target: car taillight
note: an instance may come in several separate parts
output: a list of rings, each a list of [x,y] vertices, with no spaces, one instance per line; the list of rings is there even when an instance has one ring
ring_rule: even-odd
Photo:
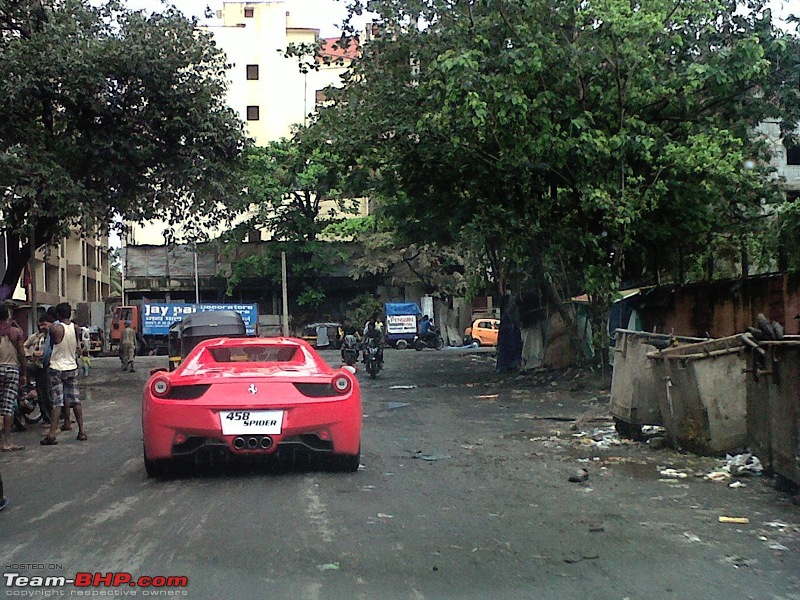
[[[343,375],[338,375],[333,378],[332,385],[335,391],[341,394],[345,394],[350,391],[351,385],[350,379]]]
[[[154,395],[161,397],[165,396],[169,391],[170,387],[169,380],[165,378],[161,377],[154,380],[151,386],[151,390]]]

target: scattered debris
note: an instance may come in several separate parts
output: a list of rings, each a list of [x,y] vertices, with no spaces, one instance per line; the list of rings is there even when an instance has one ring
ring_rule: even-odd
[[[340,570],[340,564],[337,560],[337,562],[328,563],[319,565],[317,565],[317,569],[322,572],[326,571],[335,570]]]
[[[600,558],[599,554],[587,554],[583,555],[573,554],[564,558],[563,561],[568,564],[575,564],[580,562],[584,560],[595,560]]]
[[[701,542],[701,539],[696,535],[689,532],[683,532],[683,535],[687,538],[688,542],[692,543],[696,543]]]
[[[590,433],[580,432],[572,435],[576,438],[583,444],[590,445],[600,448],[609,448],[623,443],[620,439],[614,427],[608,428],[598,428]]]
[[[713,471],[704,477],[712,481],[721,482],[727,482],[731,478],[730,473],[723,471]]]
[[[388,410],[393,410],[401,408],[408,406],[410,406],[410,403],[398,402],[391,402],[387,403],[387,405]]]
[[[735,482],[729,484],[728,487],[731,488],[739,488],[748,487],[743,482],[739,481],[735,481]]]
[[[666,430],[663,426],[649,425],[641,425],[641,431],[644,436],[654,437],[655,436],[662,436],[666,434]]]
[[[768,548],[773,550],[780,551],[788,551],[789,549],[788,547],[781,544],[777,542],[773,542],[769,544],[768,543]]]
[[[589,476],[588,472],[585,468],[581,468],[576,470],[573,474],[569,476],[568,480],[571,482],[578,483],[587,481]]]
[[[378,513],[377,516],[380,519],[393,519],[394,517],[393,515],[384,513]]]
[[[419,386],[415,385],[394,385],[389,387],[389,389],[394,389],[392,390],[399,389],[415,389]]]
[[[749,518],[745,517],[718,516],[720,517],[718,519],[720,523],[745,524],[750,524]]]
[[[732,556],[727,556],[719,562],[725,564],[729,564],[733,565],[737,569],[741,567],[752,567],[759,563],[757,559],[749,559],[736,555],[730,555]]]
[[[441,460],[450,459],[451,457],[450,455],[438,454],[427,454],[423,455],[419,454],[420,455],[415,455],[411,458],[419,459],[423,459],[422,460],[431,462]]]
[[[683,479],[688,477],[688,473],[672,468],[657,467],[660,477],[664,478],[668,478]]]
[[[763,471],[763,466],[759,459],[751,453],[745,453],[732,456],[726,455],[724,466],[722,468],[723,471],[727,471],[732,476],[739,477],[749,475],[761,475]]]

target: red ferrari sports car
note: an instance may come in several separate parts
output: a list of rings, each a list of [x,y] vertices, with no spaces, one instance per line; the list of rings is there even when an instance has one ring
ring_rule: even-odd
[[[356,471],[359,465],[362,422],[361,397],[357,380],[349,370],[333,370],[304,340],[290,338],[220,338],[203,341],[193,349],[175,371],[154,371],[143,392],[142,420],[145,468],[149,477],[168,475],[175,460],[183,458],[201,458],[223,454],[227,456],[267,455],[292,447],[327,456],[332,467],[342,471]]]

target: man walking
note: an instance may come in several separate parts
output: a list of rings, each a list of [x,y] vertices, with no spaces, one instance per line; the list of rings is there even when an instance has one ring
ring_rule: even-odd
[[[15,407],[19,394],[20,386],[26,382],[26,375],[27,363],[23,346],[24,340],[24,334],[21,329],[12,325],[9,320],[10,314],[8,307],[4,303],[0,307],[0,415],[2,415],[2,451],[7,452],[23,450],[24,447],[13,444],[11,434],[14,417]]]
[[[120,344],[120,348],[122,367],[122,371],[130,370],[129,371],[134,373],[134,361],[136,341],[137,341],[136,334],[131,325],[131,321],[125,321],[125,328],[121,336]]]
[[[83,415],[80,394],[78,384],[78,370],[77,353],[79,345],[79,339],[76,326],[71,321],[71,306],[67,303],[62,303],[56,306],[56,316],[58,320],[51,326],[50,333],[52,348],[49,371],[53,406],[53,414],[48,435],[40,441],[42,445],[57,445],[57,434],[59,422],[57,415],[61,412],[62,407],[66,407],[68,415],[69,407],[73,408],[78,426],[78,441],[86,441],[87,437],[84,431]]]

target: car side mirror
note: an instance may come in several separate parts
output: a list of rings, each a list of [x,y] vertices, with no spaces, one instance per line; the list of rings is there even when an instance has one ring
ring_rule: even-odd
[[[164,367],[161,367],[157,368],[151,368],[149,372],[151,376],[159,372],[168,372],[168,369]]]

